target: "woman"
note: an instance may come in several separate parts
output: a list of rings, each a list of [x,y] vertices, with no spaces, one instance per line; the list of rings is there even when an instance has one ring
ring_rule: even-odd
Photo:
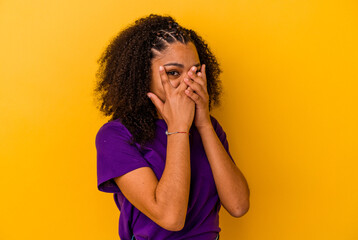
[[[215,57],[211,52],[204,40],[193,31],[180,26],[169,16],[151,15],[136,21],[113,39],[99,60],[100,68],[97,75],[99,79],[95,90],[101,103],[100,110],[112,119],[100,128],[96,136],[98,190],[114,193],[114,199],[120,211],[119,228],[119,235],[122,240],[131,239],[179,239],[219,239],[219,212],[221,205],[234,217],[240,217],[249,210],[249,191],[247,182],[230,155],[225,133],[216,119],[210,115],[211,106],[219,104],[220,88],[219,75],[221,71]]]

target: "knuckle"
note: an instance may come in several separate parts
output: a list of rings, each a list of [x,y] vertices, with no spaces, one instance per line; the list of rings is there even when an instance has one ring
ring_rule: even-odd
[[[167,82],[167,77],[166,76],[162,76],[161,78],[162,82]]]
[[[164,72],[160,72],[160,74],[159,74],[162,79],[165,78],[167,78],[167,74]]]

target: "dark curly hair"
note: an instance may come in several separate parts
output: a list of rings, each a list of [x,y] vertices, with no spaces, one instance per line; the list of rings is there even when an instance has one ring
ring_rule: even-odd
[[[108,122],[119,118],[121,122],[131,133],[133,137],[131,144],[135,142],[142,144],[152,140],[155,136],[157,113],[155,106],[147,96],[146,93],[150,91],[151,73],[151,60],[156,56],[154,49],[161,52],[167,48],[169,44],[176,42],[180,42],[184,44],[191,42],[196,46],[201,64],[206,64],[207,87],[209,98],[209,109],[220,104],[220,96],[222,91],[221,84],[219,77],[221,70],[215,56],[211,52],[207,44],[195,31],[181,27],[171,16],[163,16],[152,14],[148,16],[137,20],[114,37],[97,62],[100,65],[96,75],[97,80],[94,92],[100,104],[97,108],[104,113],[105,116],[112,116]]]

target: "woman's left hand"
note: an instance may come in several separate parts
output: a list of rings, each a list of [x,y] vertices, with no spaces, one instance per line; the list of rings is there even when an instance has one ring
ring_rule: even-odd
[[[208,126],[212,126],[210,117],[209,108],[209,96],[207,90],[207,82],[205,70],[206,67],[204,63],[201,68],[200,72],[196,73],[197,69],[195,66],[189,70],[188,75],[191,79],[184,78],[185,83],[189,86],[187,90],[185,90],[186,95],[192,99],[195,103],[195,111],[194,124],[199,130]]]

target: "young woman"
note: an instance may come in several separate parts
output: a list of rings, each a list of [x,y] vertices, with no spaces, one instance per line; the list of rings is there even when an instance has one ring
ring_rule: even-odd
[[[99,60],[100,67],[97,76],[99,80],[95,89],[100,103],[100,110],[111,119],[100,128],[96,136],[98,189],[104,192],[114,193],[114,200],[120,211],[119,228],[119,235],[122,240],[132,239],[177,240],[181,239],[212,240],[219,238],[219,212],[221,205],[234,217],[240,217],[249,210],[249,189],[246,181],[230,154],[225,132],[217,121],[210,113],[212,105],[218,105],[221,91],[219,77],[221,71],[216,59],[203,39],[192,30],[182,27],[170,16],[151,15],[138,20],[120,33],[111,42]]]

